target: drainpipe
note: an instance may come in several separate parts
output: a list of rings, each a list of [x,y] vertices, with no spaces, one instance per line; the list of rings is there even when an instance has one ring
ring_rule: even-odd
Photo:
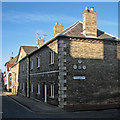
[[[30,61],[28,53],[27,56],[27,97],[30,98]]]

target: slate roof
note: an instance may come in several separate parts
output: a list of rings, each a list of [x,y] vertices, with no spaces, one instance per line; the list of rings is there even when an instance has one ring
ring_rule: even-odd
[[[33,54],[42,48],[47,45],[51,42],[55,40],[56,38],[60,36],[64,37],[68,36],[69,37],[74,37],[89,38],[83,34],[83,23],[79,21],[75,23],[63,31],[64,32],[59,33],[56,35],[51,39],[44,44],[39,48],[36,47],[35,50],[33,47],[32,49],[33,46],[30,47],[32,48],[28,48],[25,46],[21,46],[25,49],[26,53],[27,51],[29,55],[32,55]],[[113,40],[118,41],[119,40],[120,41],[117,37],[114,36],[102,31],[98,29],[97,30],[97,35],[96,39],[101,39],[101,40],[103,39],[108,40],[106,39],[110,40]],[[32,52],[28,50],[30,50],[33,49],[33,51]],[[22,59],[20,60],[22,60],[26,58],[26,56]]]
[[[8,62],[8,64],[15,64],[17,61],[18,55],[11,60],[9,60],[9,61],[5,63],[5,66]]]
[[[79,21],[77,22],[65,30],[61,33],[58,35],[64,36],[77,37],[82,37],[86,38],[88,37],[84,35],[83,32],[83,23]],[[117,40],[117,38],[116,37],[102,31],[98,29],[97,30],[97,38],[102,39],[108,39]]]
[[[36,46],[21,46],[24,50],[26,53],[27,54],[29,54],[38,49],[38,47]]]

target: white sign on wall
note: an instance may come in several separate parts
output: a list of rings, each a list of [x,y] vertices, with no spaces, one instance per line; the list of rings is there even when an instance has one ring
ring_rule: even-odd
[[[85,76],[74,76],[73,78],[74,80],[78,79],[82,79],[82,80],[86,78]]]

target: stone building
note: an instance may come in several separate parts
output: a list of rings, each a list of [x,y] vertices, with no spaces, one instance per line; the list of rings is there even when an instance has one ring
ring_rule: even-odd
[[[12,82],[12,86],[11,90],[12,88],[12,93],[15,94],[17,94],[18,88],[18,80],[19,66],[19,61],[28,54],[29,54],[38,48],[36,47],[38,46],[20,46],[19,53],[18,53],[16,62],[11,66],[11,70]]]
[[[17,59],[17,55],[15,58],[12,57],[11,56],[9,61],[5,63],[5,74],[7,75],[4,75],[5,77],[4,85],[6,90],[10,92],[11,92],[12,88],[12,80],[11,67],[12,66],[16,63]]]
[[[46,43],[43,44],[43,39],[39,48],[26,56],[19,61],[19,75],[18,79],[19,83],[19,94],[48,103],[62,107],[60,108],[80,107],[84,105],[104,105],[115,104],[119,103],[120,92],[118,88],[118,83],[120,79],[118,74],[119,70],[118,65],[120,62],[120,43],[119,39],[98,29],[97,28],[97,13],[92,6],[90,11],[87,6],[83,12],[83,23],[79,21],[72,25],[70,27],[63,31],[63,25],[56,23],[53,29],[53,38]],[[39,40],[40,43],[40,37]]]

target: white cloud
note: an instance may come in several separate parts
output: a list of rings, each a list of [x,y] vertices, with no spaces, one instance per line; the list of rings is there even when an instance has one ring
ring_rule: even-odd
[[[59,14],[55,15],[56,14],[48,14],[34,13],[36,14],[32,13],[23,13],[17,12],[19,13],[15,12],[12,12],[8,13],[3,13],[3,22],[6,21],[18,23],[26,22],[30,22],[34,21],[35,22],[55,22],[59,20],[60,21],[64,21],[65,24],[65,22],[69,23],[74,22],[79,20],[80,19],[71,16],[67,16],[62,14],[57,15]]]
[[[110,21],[102,20],[98,20],[98,24],[101,25],[107,25],[114,26],[118,26],[118,22]]]

